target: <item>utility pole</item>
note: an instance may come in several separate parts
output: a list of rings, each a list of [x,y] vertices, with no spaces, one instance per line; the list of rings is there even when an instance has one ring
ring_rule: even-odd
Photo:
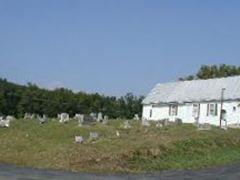
[[[221,101],[220,99],[221,103],[220,114],[220,129],[222,126],[222,113],[223,107],[224,97],[224,93],[226,89],[224,88],[222,88],[221,93]]]

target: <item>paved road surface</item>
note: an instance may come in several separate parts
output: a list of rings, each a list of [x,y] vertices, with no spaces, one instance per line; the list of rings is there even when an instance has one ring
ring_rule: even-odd
[[[188,180],[192,179],[197,180],[209,179],[222,180],[240,180],[240,164],[231,165],[195,171],[187,171],[189,170],[181,171],[167,171],[159,173],[133,175],[135,174],[114,174],[116,175],[108,174],[104,174],[82,173],[75,173],[60,171],[54,171],[42,170],[27,168],[21,168],[13,166],[7,165],[0,165],[0,180],[44,180],[42,179],[51,180],[80,180],[78,179],[87,180],[114,180],[127,179],[132,180],[130,179],[137,180],[176,180]]]

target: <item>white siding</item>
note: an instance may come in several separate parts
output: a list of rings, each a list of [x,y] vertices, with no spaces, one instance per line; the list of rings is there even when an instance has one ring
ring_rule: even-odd
[[[155,120],[155,121],[164,119],[168,118],[171,122],[175,120],[175,118],[179,118],[183,120],[184,123],[193,123],[195,122],[195,118],[193,116],[193,105],[194,104],[190,103],[189,104],[179,105],[178,108],[178,112],[177,116],[170,116],[169,113],[169,106],[167,105],[157,105],[159,106],[153,105],[144,105],[143,108],[143,118],[150,120]],[[239,123],[240,119],[240,108],[239,106],[240,102],[236,101],[232,102],[224,102],[223,107],[223,108],[227,113],[226,117],[228,125],[229,124],[234,124]],[[221,105],[218,101],[217,105],[218,104],[217,116],[207,115],[207,104],[209,103],[200,103],[200,107],[199,122],[202,123],[207,123],[219,126],[220,117]],[[152,116],[150,119],[150,110],[152,110]],[[234,107],[236,107],[236,111],[234,111]],[[224,122],[221,123],[224,124]],[[211,102],[214,103],[216,102]]]
[[[156,120],[160,120],[159,117],[163,117],[162,119],[170,117],[169,116],[169,108],[165,106],[154,106],[153,109],[153,119]]]
[[[150,111],[152,108],[152,106],[150,105],[144,105],[143,107],[143,111],[142,115],[143,119],[147,119],[150,120]]]

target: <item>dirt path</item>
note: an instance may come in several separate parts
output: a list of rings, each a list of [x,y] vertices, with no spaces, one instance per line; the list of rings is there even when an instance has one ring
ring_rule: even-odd
[[[3,180],[40,180],[44,179],[49,180],[77,180],[81,179],[88,180],[118,180],[122,179],[145,180],[149,180],[147,179],[154,180],[172,180],[179,179],[177,180],[189,179],[202,180],[208,179],[229,180],[227,179],[234,180],[240,180],[240,164],[236,164],[234,165],[224,166],[213,168],[195,171],[187,171],[189,170],[181,171],[167,171],[159,173],[133,175],[135,174],[114,174],[116,175],[108,174],[104,174],[82,173],[75,173],[60,171],[54,171],[42,170],[27,168],[21,168],[13,166],[7,165],[0,165],[0,179]]]

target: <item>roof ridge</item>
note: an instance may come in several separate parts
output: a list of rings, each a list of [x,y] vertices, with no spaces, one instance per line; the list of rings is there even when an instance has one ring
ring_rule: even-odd
[[[157,83],[156,86],[160,85],[171,84],[182,83],[189,82],[193,82],[206,81],[221,80],[233,78],[240,78],[240,75],[236,75],[232,76],[224,77],[217,78],[203,79],[186,80],[182,81],[175,81],[169,82]]]

